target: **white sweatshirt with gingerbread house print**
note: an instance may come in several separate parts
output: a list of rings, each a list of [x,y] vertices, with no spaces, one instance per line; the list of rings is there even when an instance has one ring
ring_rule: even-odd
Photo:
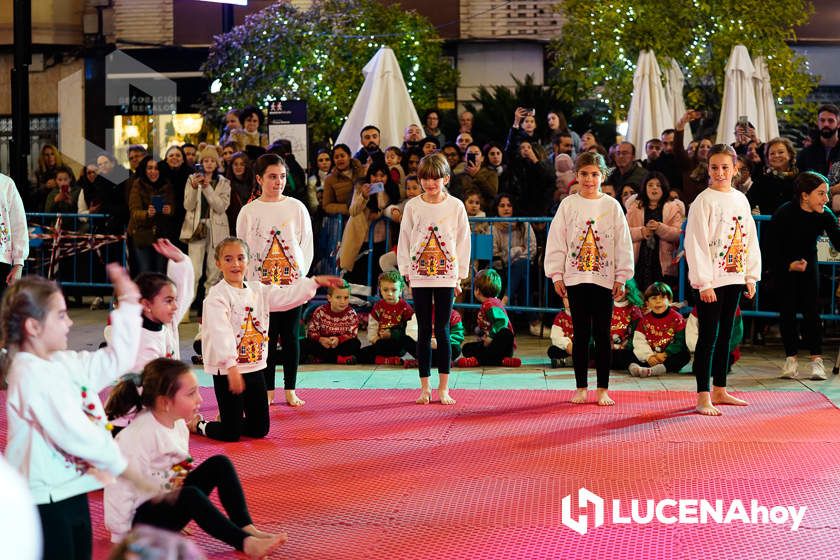
[[[400,227],[400,233],[397,251],[399,272],[410,281],[411,287],[455,287],[460,279],[468,278],[469,271],[471,243],[468,219],[463,202],[448,194],[442,202],[433,204],[423,201],[421,196],[414,197],[406,203]]]
[[[310,278],[305,278],[289,286],[264,285],[258,282],[244,282],[244,288],[236,288],[223,279],[211,288],[203,304],[202,343],[205,372],[215,375],[226,375],[228,368],[237,365],[241,374],[265,369],[267,360],[269,316],[270,312],[287,310],[303,304],[311,299],[317,291],[317,283]]]
[[[576,194],[567,197],[562,201],[550,225],[547,241],[544,265],[546,275],[554,282],[561,280],[568,286],[590,283],[612,290],[616,281],[623,284],[634,275],[634,257],[629,228],[620,204],[613,197],[603,194],[598,199],[588,199]]]
[[[245,205],[241,210],[237,218],[236,229],[237,236],[245,241],[249,249],[250,254],[246,277],[249,281],[282,286],[289,286],[307,276],[313,259],[313,236],[310,217],[306,208],[299,200],[285,196],[281,201],[267,202],[257,199]]]
[[[761,257],[755,224],[747,198],[739,191],[735,189],[723,192],[708,188],[701,192],[691,205],[687,221],[684,244],[691,286],[699,291],[728,285],[754,283],[760,279]]]

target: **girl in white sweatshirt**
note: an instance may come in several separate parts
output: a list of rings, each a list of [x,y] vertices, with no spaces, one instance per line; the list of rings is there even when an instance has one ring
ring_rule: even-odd
[[[216,248],[216,263],[224,278],[211,288],[204,301],[203,307],[205,320],[201,332],[205,371],[212,376],[221,421],[207,422],[199,420],[195,428],[198,432],[211,438],[226,441],[238,441],[241,435],[257,438],[265,437],[269,429],[269,413],[264,374],[268,351],[267,334],[270,312],[286,310],[303,304],[314,296],[318,286],[342,285],[339,277],[324,276],[305,278],[289,286],[270,285],[244,280],[249,259],[247,243],[237,238],[226,238]]]
[[[403,214],[398,245],[398,269],[411,285],[418,327],[417,358],[422,391],[416,403],[427,404],[431,401],[430,377],[432,329],[438,346],[437,362],[439,378],[438,394],[441,404],[455,404],[455,400],[449,395],[448,381],[450,369],[450,326],[449,321],[454,299],[461,291],[461,280],[468,278],[471,246],[468,218],[462,202],[443,190],[450,180],[451,172],[446,158],[440,152],[423,157],[416,171],[424,193],[406,202]]]
[[[284,160],[276,154],[265,154],[256,159],[254,173],[263,193],[260,197],[244,206],[239,213],[236,224],[236,235],[247,243],[251,254],[246,278],[252,282],[287,287],[305,279],[313,260],[313,237],[310,214],[302,202],[283,194],[286,183],[288,169]],[[270,317],[267,367],[264,371],[269,403],[273,402],[275,389],[275,371],[281,355],[277,348],[278,339],[282,343],[282,361],[286,404],[295,407],[301,406],[306,403],[296,395],[296,381],[300,355],[299,332],[302,309],[300,305],[284,311],[271,312]]]
[[[623,210],[617,200],[601,192],[599,188],[607,170],[602,155],[586,151],[577,157],[575,168],[580,191],[563,199],[551,223],[548,235],[544,265],[546,275],[551,279],[558,295],[569,300],[575,338],[573,357],[577,389],[571,401],[576,404],[587,402],[587,373],[590,339],[594,339],[598,400],[598,405],[613,405],[614,401],[608,395],[609,374],[611,361],[611,323],[614,298],[619,299],[624,295],[624,283],[632,277],[634,268],[632,242]]]
[[[6,458],[27,480],[40,516],[45,559],[90,559],[92,549],[92,534],[87,494],[118,477],[125,478],[145,492],[154,493],[154,487],[127,463],[114,442],[98,393],[131,367],[137,352],[141,324],[138,288],[119,265],[109,265],[108,269],[120,306],[111,313],[112,344],[96,352],[67,351],[67,336],[71,325],[63,295],[55,283],[40,277],[26,277],[14,283],[4,294],[0,316],[1,342],[5,349],[0,370],[8,383],[7,407],[8,435]]]
[[[738,159],[734,149],[727,145],[719,144],[712,147],[708,155],[709,187],[701,192],[690,206],[684,242],[691,286],[696,292],[698,324],[698,339],[694,357],[693,368],[697,383],[697,412],[704,415],[716,416],[722,414],[715,404],[748,405],[745,401],[729,394],[726,390],[730,340],[735,316],[742,292],[750,300],[754,295],[761,268],[761,257],[755,225],[747,198],[731,186]],[[714,378],[710,392],[710,377]]]
[[[135,281],[140,291],[140,303],[142,307],[142,326],[139,349],[131,371],[135,375],[142,371],[146,364],[157,358],[180,358],[178,325],[188,312],[193,299],[194,272],[191,260],[168,240],[161,237],[153,245],[154,250],[167,259],[167,275],[155,272],[145,272],[137,276]],[[115,426],[113,431],[115,435],[129,423],[134,416],[116,417],[109,413],[109,418]],[[110,325],[105,336],[110,344]],[[112,392],[105,406],[107,411]]]
[[[135,524],[144,524],[179,532],[193,519],[207,533],[253,558],[260,558],[287,540],[286,535],[265,533],[256,528],[251,519],[239,478],[230,460],[225,455],[215,455],[196,465],[189,453],[189,431],[186,422],[193,420],[202,401],[196,377],[187,364],[177,360],[159,358],[148,363],[142,371],[142,394],[133,380],[124,380],[115,387],[109,402],[109,412],[121,416],[137,410],[136,420],[116,437],[116,441],[126,459],[156,485],[151,492],[139,491],[130,485],[120,482],[106,487],[104,495],[104,514],[106,527],[111,531],[111,541],[118,544]],[[218,489],[218,496],[225,513],[221,512],[207,497],[214,489]],[[157,495],[162,495],[163,499],[151,500]]]

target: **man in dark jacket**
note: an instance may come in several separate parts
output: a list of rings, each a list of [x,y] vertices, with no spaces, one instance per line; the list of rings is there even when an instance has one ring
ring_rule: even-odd
[[[818,112],[817,126],[819,135],[810,146],[801,150],[797,158],[797,168],[801,171],[816,171],[827,176],[831,164],[840,160],[840,140],[838,136],[838,128],[840,124],[840,108],[833,104],[826,104],[819,107]]]

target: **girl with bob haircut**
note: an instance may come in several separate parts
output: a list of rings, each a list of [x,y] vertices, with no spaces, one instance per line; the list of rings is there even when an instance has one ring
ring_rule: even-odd
[[[461,293],[461,280],[468,277],[470,270],[470,231],[464,203],[444,191],[451,178],[451,171],[446,158],[440,152],[422,157],[416,172],[424,193],[409,200],[404,207],[397,250],[399,271],[411,285],[418,328],[417,349],[416,353],[421,384],[421,393],[416,402],[427,405],[431,399],[430,379],[432,330],[437,342],[437,364],[439,376],[438,394],[441,404],[450,405],[456,403],[449,393],[448,381],[451,361],[450,318],[454,297]]]

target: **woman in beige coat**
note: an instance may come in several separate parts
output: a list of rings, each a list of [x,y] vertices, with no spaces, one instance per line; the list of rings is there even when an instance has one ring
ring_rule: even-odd
[[[668,200],[669,186],[664,174],[657,172],[650,172],[644,179],[637,199],[629,204],[626,216],[633,244],[635,263],[635,281],[643,292],[652,282],[665,281],[675,290],[678,271],[674,258],[680,237],[682,223],[685,219],[682,202]]]
[[[198,157],[203,173],[196,173],[190,176],[186,184],[184,196],[184,206],[186,213],[180,236],[181,240],[188,243],[188,253],[193,265],[195,273],[194,294],[197,290],[197,286],[206,260],[206,291],[217,282],[218,270],[215,263],[215,247],[230,234],[228,218],[226,211],[230,203],[231,193],[231,186],[228,179],[219,174],[220,158],[215,147],[209,146],[202,150]]]

